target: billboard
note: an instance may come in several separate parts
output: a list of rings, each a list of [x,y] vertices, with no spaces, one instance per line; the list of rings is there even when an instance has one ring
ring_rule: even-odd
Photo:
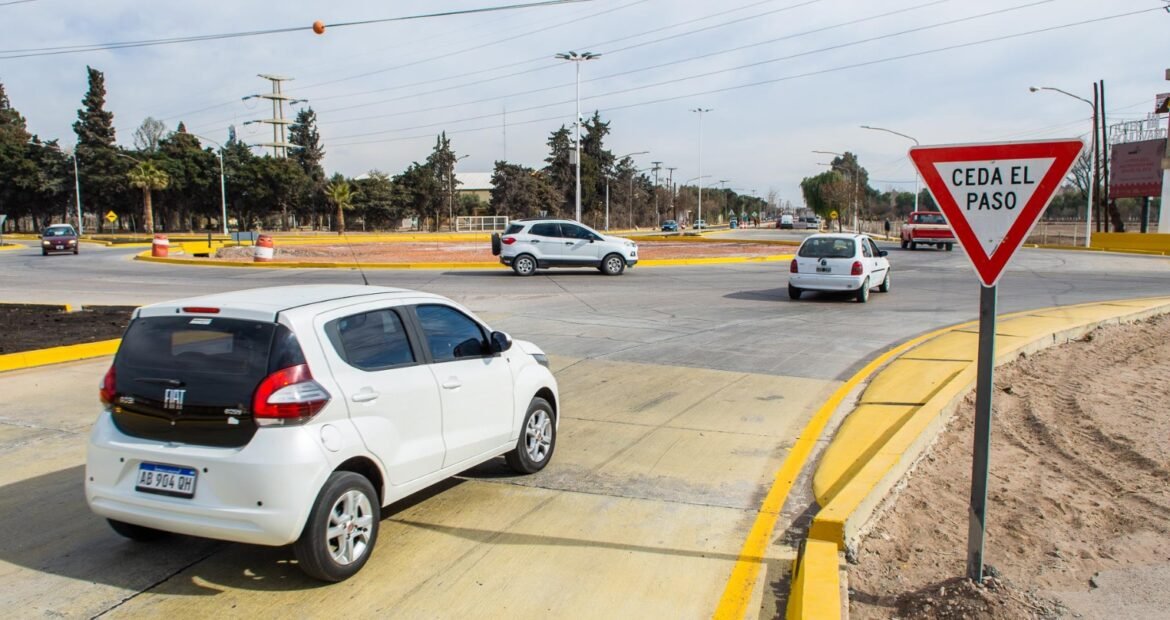
[[[1109,194],[1111,198],[1138,198],[1161,195],[1163,173],[1162,160],[1166,153],[1166,138],[1113,145],[1110,172]]]

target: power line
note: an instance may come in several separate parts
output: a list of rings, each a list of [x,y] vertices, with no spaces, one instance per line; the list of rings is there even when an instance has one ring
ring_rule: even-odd
[[[192,36],[80,45],[4,50],[0,50],[0,60],[98,51],[215,40],[239,38],[312,30],[311,26],[303,26]],[[337,28],[462,15],[474,14],[585,2],[593,0],[542,0],[536,2],[438,12],[414,15],[326,24],[326,28]]]
[[[0,7],[26,3],[33,2],[37,0],[11,0],[13,1],[0,2]]]
[[[667,97],[635,103],[605,108],[606,112],[628,109],[707,95],[716,94],[838,72],[846,70],[881,64],[1013,39],[1124,18],[1155,11],[1161,11],[1164,7],[1155,7],[1021,32],[993,37],[965,43],[951,45],[824,69],[737,85]],[[434,137],[429,133],[423,135],[345,143],[332,143],[334,147],[406,141]],[[562,116],[555,116],[514,122],[508,125],[514,126],[559,120]],[[498,129],[498,125],[494,125],[446,132],[450,135]],[[607,95],[595,95],[587,98],[592,99]],[[353,137],[359,137],[378,134],[370,133]],[[409,129],[401,129],[396,131],[405,131]],[[631,89],[617,92],[627,92]],[[684,81],[690,78],[675,81]]]
[[[1026,4],[895,32],[765,60],[690,76],[635,86],[624,89],[589,96],[585,99],[593,99],[643,90],[680,82],[710,77],[730,72],[840,49],[942,27],[1048,3],[1056,0],[1038,0]],[[368,120],[385,117],[422,113],[485,102],[511,97],[533,94],[561,88],[566,85],[559,85],[473,101],[410,111],[363,117],[353,120]],[[357,134],[363,136],[440,126],[458,122],[466,122],[494,117],[495,113],[410,127]],[[594,79],[601,80],[659,68],[679,62],[685,62],[717,55],[723,52],[715,52],[678,61],[674,61],[644,68],[617,73]],[[513,112],[525,112],[563,105],[564,100],[552,103],[521,108]],[[335,139],[342,140],[357,136],[341,136]]]

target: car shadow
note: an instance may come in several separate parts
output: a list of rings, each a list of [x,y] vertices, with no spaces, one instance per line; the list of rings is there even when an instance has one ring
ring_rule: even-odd
[[[790,299],[786,288],[777,288],[752,291],[739,291],[727,294],[722,297],[729,299],[756,301],[782,302],[812,304],[819,303],[839,303],[843,301],[850,301],[855,299],[855,293],[847,291],[839,292],[803,291],[799,300]],[[871,292],[871,301],[875,293]]]
[[[278,547],[234,543],[172,534],[151,543],[134,542],[115,533],[103,519],[90,511],[84,497],[84,465],[77,466],[29,478],[0,487],[0,528],[15,535],[0,537],[0,561],[15,567],[71,579],[84,584],[102,584],[127,591],[188,596],[210,596],[222,593],[225,588],[259,591],[307,590],[328,585],[308,577],[298,568],[291,545]],[[450,478],[383,508],[383,521],[466,482],[459,478]],[[375,551],[372,562],[380,557],[393,560],[393,554]]]

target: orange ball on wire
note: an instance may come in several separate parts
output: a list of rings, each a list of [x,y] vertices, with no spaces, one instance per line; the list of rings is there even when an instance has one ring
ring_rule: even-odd
[[[320,35],[324,33],[326,28],[325,24],[322,20],[317,20],[312,24],[312,29],[316,34]]]

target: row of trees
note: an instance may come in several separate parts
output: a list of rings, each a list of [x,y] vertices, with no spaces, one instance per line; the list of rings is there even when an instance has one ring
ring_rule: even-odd
[[[575,196],[574,136],[565,125],[549,134],[546,165],[538,169],[504,161],[495,162],[490,204],[481,203],[474,195],[460,195],[454,170],[458,157],[445,133],[438,136],[430,153],[395,176],[376,170],[355,178],[326,174],[322,164],[325,154],[312,108],[301,109],[290,127],[288,157],[257,155],[230,130],[223,144],[189,133],[181,121],[173,131],[160,121],[148,117],[133,134],[133,149],[117,145],[112,112],[105,109],[104,74],[88,66],[88,87],[74,125],[78,146],[67,154],[57,142],[29,134],[25,119],[12,105],[0,83],[0,212],[9,215],[9,227],[33,232],[54,221],[76,221],[76,187],[80,186],[86,232],[219,230],[223,225],[223,202],[220,196],[220,166],[225,177],[227,222],[238,229],[307,227],[340,231],[347,221],[364,229],[397,229],[405,223],[436,230],[457,215],[573,216]],[[596,113],[582,124],[581,161],[583,220],[596,226],[605,226],[606,197],[613,226],[654,226],[661,220],[697,217],[698,187],[664,187],[627,157],[617,158],[604,144],[611,126]],[[766,201],[727,190],[703,189],[705,216],[765,212]],[[102,216],[112,211],[119,219],[109,224]],[[220,148],[204,147],[204,140]]]
[[[826,219],[836,210],[842,221],[848,222],[855,218],[868,221],[903,220],[915,208],[915,193],[895,190],[879,191],[869,186],[868,171],[860,165],[855,154],[847,151],[843,155],[835,157],[826,172],[802,180],[801,187],[806,206]],[[1058,190],[1044,215],[1044,219],[1064,221],[1083,219],[1089,188],[1092,183],[1091,153],[1085,150],[1076,161],[1063,186]],[[1114,231],[1124,232],[1126,221],[1134,221],[1141,209],[1140,201],[1133,199],[1106,200],[1098,188],[1095,214],[1099,232],[1105,227],[1106,218]],[[918,210],[938,211],[938,207],[926,188],[920,188],[918,198]]]

